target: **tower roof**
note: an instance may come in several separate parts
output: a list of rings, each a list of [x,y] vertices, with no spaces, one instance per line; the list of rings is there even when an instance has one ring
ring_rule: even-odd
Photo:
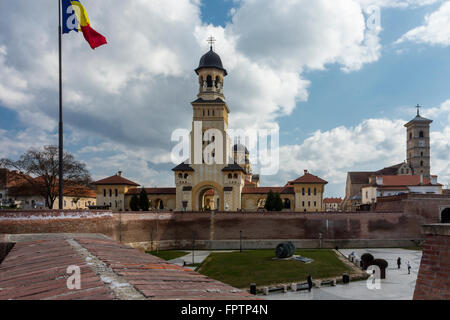
[[[418,105],[416,106],[417,110],[417,114],[415,118],[414,118],[403,126],[408,127],[413,124],[429,124],[433,121],[432,120],[425,118],[421,116],[419,110],[420,106]]]
[[[201,57],[198,68],[194,70],[198,75],[198,71],[202,68],[216,68],[220,70],[224,71],[226,77],[227,73],[227,72],[223,67],[221,59],[219,55],[213,51],[212,46],[211,46],[209,51]]]

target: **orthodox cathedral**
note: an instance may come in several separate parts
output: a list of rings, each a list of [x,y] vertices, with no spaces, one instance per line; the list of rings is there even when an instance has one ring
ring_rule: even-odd
[[[175,188],[145,188],[150,200],[150,208],[154,210],[193,211],[213,210],[226,211],[256,211],[263,208],[267,194],[271,190],[279,193],[283,201],[284,211],[317,212],[324,211],[323,197],[326,181],[304,170],[304,175],[287,183],[282,187],[259,187],[259,175],[253,174],[249,160],[249,153],[246,147],[239,143],[233,145],[228,133],[228,116],[230,112],[224,94],[224,80],[227,74],[220,57],[213,49],[212,44],[210,50],[202,56],[195,72],[198,78],[199,89],[196,100],[191,102],[193,113],[192,130],[190,134],[190,158],[173,168],[175,184]],[[115,175],[95,182],[97,198],[97,205],[103,205],[117,211],[131,210],[129,204],[132,196],[141,192],[138,184],[123,177],[121,171]],[[209,153],[203,153],[214,142],[221,142],[223,151],[214,149]],[[203,154],[211,155],[215,160],[204,159]]]

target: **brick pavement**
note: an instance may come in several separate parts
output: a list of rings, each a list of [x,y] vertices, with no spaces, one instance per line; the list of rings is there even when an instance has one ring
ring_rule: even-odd
[[[202,275],[187,268],[181,267],[147,254],[115,241],[99,237],[78,235],[61,237],[56,234],[52,236],[47,235],[41,240],[37,240],[35,235],[32,241],[17,242],[0,266],[0,300],[11,299],[27,300],[32,299],[49,299],[53,300],[66,299],[110,300],[115,299],[143,299],[170,300],[174,299],[189,300],[193,299],[240,300],[257,298],[248,293]],[[66,272],[69,265],[75,265],[80,267],[81,275],[81,289],[69,290],[66,283],[69,276]]]

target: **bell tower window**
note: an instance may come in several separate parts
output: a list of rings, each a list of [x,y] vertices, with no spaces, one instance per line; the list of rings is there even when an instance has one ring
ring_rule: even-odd
[[[213,86],[212,79],[211,75],[208,75],[207,78],[207,87],[210,88]]]

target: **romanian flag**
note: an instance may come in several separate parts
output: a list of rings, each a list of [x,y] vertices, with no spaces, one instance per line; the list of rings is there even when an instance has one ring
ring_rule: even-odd
[[[62,33],[68,33],[73,30],[77,32],[82,30],[84,37],[93,50],[98,47],[107,43],[106,38],[102,35],[93,29],[90,25],[89,19],[86,11],[82,4],[77,0],[62,0]]]

